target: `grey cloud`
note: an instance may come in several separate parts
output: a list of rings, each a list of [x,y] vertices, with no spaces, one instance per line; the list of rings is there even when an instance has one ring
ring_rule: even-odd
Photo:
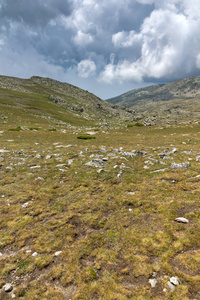
[[[71,1],[63,0],[27,0],[4,0],[1,7],[0,16],[6,18],[4,17],[14,20],[18,21],[22,21],[28,24],[33,25],[45,26],[50,20],[62,14],[66,16],[71,13],[72,9]]]

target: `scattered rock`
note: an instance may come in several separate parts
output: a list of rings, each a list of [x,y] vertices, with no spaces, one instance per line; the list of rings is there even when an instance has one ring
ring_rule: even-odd
[[[179,217],[174,220],[180,223],[186,223],[184,224],[189,223],[189,220],[183,217]]]
[[[180,285],[180,281],[178,277],[176,275],[175,277],[171,277],[170,280],[171,283],[176,286]]]
[[[36,177],[38,178],[35,178],[35,180],[39,180],[44,181],[44,178],[40,177]]]
[[[45,159],[51,159],[52,157],[52,155],[46,155]]]
[[[39,165],[34,166],[30,167],[30,169],[34,169],[41,168],[41,166]]]
[[[197,158],[196,156],[196,161],[199,162],[200,162],[200,156],[198,156]]]
[[[27,208],[29,204],[29,202],[27,202],[21,205],[22,208]]]
[[[35,252],[31,255],[34,257],[35,257],[39,254],[36,252]]]
[[[152,171],[151,173],[163,172],[167,170],[167,168],[162,168],[164,169],[160,169]]]
[[[57,251],[56,253],[55,251],[55,256],[59,256],[62,252],[63,251]]]
[[[175,286],[169,281],[167,283],[169,287],[172,292],[175,290]]]
[[[8,283],[3,286],[3,290],[7,293],[11,292],[13,290],[13,286],[9,283]]]
[[[0,153],[9,153],[10,151],[9,150],[1,149],[0,148]]]
[[[158,282],[156,278],[152,278],[154,279],[149,279],[149,282],[152,288],[154,288],[156,286],[157,282]]]
[[[125,192],[129,195],[135,195],[135,192],[127,192],[129,191]]]
[[[93,160],[85,164],[87,166],[98,167],[102,167],[107,165],[107,163],[100,159],[93,159]]]
[[[73,159],[69,159],[68,161],[68,165],[71,165],[73,163]]]
[[[171,169],[176,169],[187,168],[191,165],[190,164],[189,162],[182,163],[178,163],[178,164],[173,162],[171,165]]]
[[[91,135],[96,135],[98,133],[94,131],[89,131],[87,132],[86,133],[86,134]]]

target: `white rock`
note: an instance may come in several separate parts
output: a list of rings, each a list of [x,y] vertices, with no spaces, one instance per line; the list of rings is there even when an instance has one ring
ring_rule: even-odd
[[[52,155],[46,155],[45,159],[51,159],[52,157]]]
[[[180,285],[180,281],[178,277],[176,275],[175,277],[171,277],[170,280],[171,283],[176,286]]]
[[[0,251],[0,257],[4,256],[3,255]]]
[[[10,151],[9,150],[1,149],[0,148],[0,153],[9,153]]]
[[[68,161],[68,165],[71,165],[73,163],[73,159],[69,159]]]
[[[27,208],[27,207],[29,203],[30,202],[27,202],[21,205],[22,208]]]
[[[55,256],[59,256],[62,252],[63,251],[57,251],[56,253],[55,251]]]
[[[149,282],[152,288],[154,288],[155,287],[157,283],[157,279],[153,278],[155,279],[149,279]]]
[[[39,165],[34,166],[30,167],[30,169],[34,169],[41,168],[41,166]]]
[[[182,163],[178,163],[178,164],[173,162],[171,165],[171,169],[178,169],[187,168],[191,165],[190,164],[189,162]]]
[[[180,223],[189,223],[189,220],[183,217],[179,217],[174,220]]]
[[[174,291],[175,290],[175,286],[170,282],[168,281],[167,283],[171,291]]]
[[[129,195],[135,195],[135,192],[125,192]]]
[[[12,285],[9,283],[8,283],[3,286],[3,290],[8,293],[12,291],[13,289]]]
[[[196,161],[199,162],[200,162],[200,156],[198,156],[197,158],[196,156]]]
[[[35,178],[35,180],[40,180],[44,181],[44,178],[40,177],[36,177],[38,178]]]
[[[31,255],[34,257],[35,257],[39,254],[36,252],[35,252]]]

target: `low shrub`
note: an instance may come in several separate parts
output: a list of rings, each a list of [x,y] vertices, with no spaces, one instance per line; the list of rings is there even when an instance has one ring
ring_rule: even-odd
[[[19,131],[23,130],[19,125],[18,127],[10,129],[8,130],[11,131]]]
[[[81,135],[76,137],[79,139],[82,139],[86,140],[91,139],[95,139],[95,137],[93,136],[85,135]]]

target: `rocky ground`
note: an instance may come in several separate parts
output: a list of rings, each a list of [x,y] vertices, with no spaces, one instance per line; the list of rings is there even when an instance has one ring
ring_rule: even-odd
[[[165,127],[119,127],[114,129],[102,128],[90,128],[86,129],[55,126],[55,130],[51,130],[47,127],[31,128],[21,125],[20,130],[13,131],[4,124],[0,129],[0,208],[1,212],[0,229],[0,299],[159,299],[200,299],[200,244],[199,235],[200,223],[199,198],[200,128],[199,124]],[[81,139],[80,136],[93,137],[92,139]]]

